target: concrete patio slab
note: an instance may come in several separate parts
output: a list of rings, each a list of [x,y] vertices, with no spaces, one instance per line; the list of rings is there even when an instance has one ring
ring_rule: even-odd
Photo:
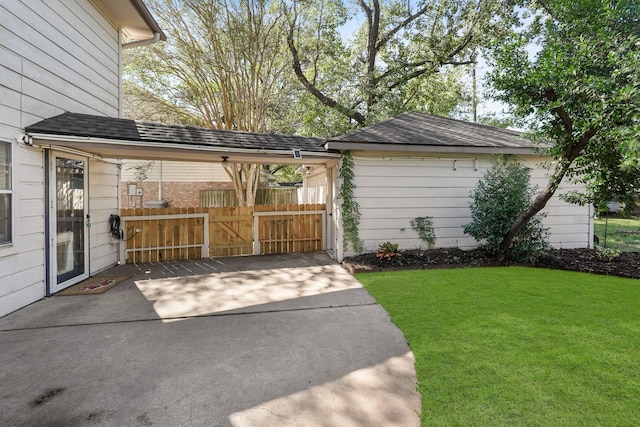
[[[325,254],[305,254],[122,266],[107,273],[120,276],[127,275],[131,278],[101,295],[50,297],[0,320],[0,425],[160,425],[302,426],[419,425],[420,398],[416,390],[413,357],[403,336],[361,285]]]

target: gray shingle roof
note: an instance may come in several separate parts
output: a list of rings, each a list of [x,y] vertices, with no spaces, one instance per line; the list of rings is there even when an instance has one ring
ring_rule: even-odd
[[[115,118],[74,113],[64,113],[57,116],[43,120],[25,128],[26,133],[35,133],[140,142],[163,143],[261,150],[286,150],[299,149],[309,152],[326,153],[323,139],[297,136],[218,130],[203,128],[136,121],[128,119]]]
[[[454,147],[508,148],[527,149],[533,147],[530,141],[521,137],[519,132],[482,125],[463,121],[435,116],[419,112],[407,112],[396,117],[352,132],[347,134],[328,139],[328,148],[338,148],[345,143],[361,143],[374,145],[385,145],[410,147],[415,146]],[[371,149],[376,149],[372,145]]]

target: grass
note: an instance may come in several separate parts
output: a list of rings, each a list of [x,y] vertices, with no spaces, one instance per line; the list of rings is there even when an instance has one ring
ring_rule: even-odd
[[[606,241],[606,247],[624,252],[635,251],[640,251],[640,217],[623,218],[615,217],[601,217],[594,220],[594,233],[600,240],[599,247],[604,247]],[[605,224],[607,224],[607,232],[605,241]]]
[[[408,340],[416,358],[416,367],[422,401],[422,426],[640,426],[640,282],[636,280],[571,272],[516,267],[437,270],[421,270],[358,274],[357,278],[386,310]]]

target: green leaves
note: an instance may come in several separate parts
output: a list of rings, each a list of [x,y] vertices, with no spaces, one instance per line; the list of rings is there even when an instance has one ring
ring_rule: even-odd
[[[363,251],[363,243],[359,237],[359,224],[360,218],[359,205],[355,199],[354,193],[356,186],[354,182],[355,177],[354,172],[354,164],[351,152],[347,151],[342,153],[341,158],[341,163],[339,169],[339,179],[341,179],[341,185],[339,189],[338,198],[342,199],[341,207],[342,211],[343,241],[343,249],[348,252],[351,247],[357,254]]]
[[[436,114],[450,115],[459,107],[469,100],[462,72],[453,68],[472,64],[479,47],[514,20],[509,0],[449,0],[406,2],[391,0],[350,2],[335,0],[321,0],[317,2],[293,2],[290,45],[297,76],[310,94],[328,108],[340,114],[349,126],[362,126],[388,118],[409,110],[418,110]],[[345,20],[331,19],[337,11],[344,11]],[[346,34],[358,22],[360,26]]]
[[[426,216],[421,217],[417,217],[411,220],[410,223],[412,229],[417,232],[421,240],[427,243],[428,247],[432,247],[435,243],[436,239],[435,231],[433,225],[432,217]]]
[[[567,201],[602,205],[611,200],[630,201],[639,188],[640,170],[632,159],[637,158],[640,114],[640,23],[637,4],[628,0],[549,0],[531,3],[531,14],[535,17],[530,25],[516,28],[489,49],[494,68],[488,77],[495,97],[510,104],[517,115],[527,119],[533,140],[546,143],[546,153],[556,159],[556,169],[551,172],[548,186],[527,210],[525,215],[515,222],[505,240],[529,217],[542,209],[565,176],[585,185],[585,191],[564,195]]]
[[[464,232],[474,237],[492,256],[504,250],[502,246],[503,239],[516,219],[531,203],[535,190],[529,183],[530,170],[511,157],[505,156],[497,159],[492,166],[483,176],[471,194],[472,202],[470,206],[472,222],[464,226]],[[542,224],[543,215],[538,215],[532,219],[519,230],[507,251],[507,257],[512,260],[519,261],[532,261],[548,244],[547,239],[548,231]]]
[[[376,258],[389,261],[392,263],[402,256],[398,250],[399,244],[396,243],[394,244],[388,241],[380,245],[376,254]]]
[[[220,129],[232,129],[259,132],[271,131],[269,116],[290,82],[284,77],[290,68],[285,42],[286,25],[278,0],[148,0],[148,6],[168,35],[166,42],[127,52],[125,78],[153,94],[159,103],[187,122]]]

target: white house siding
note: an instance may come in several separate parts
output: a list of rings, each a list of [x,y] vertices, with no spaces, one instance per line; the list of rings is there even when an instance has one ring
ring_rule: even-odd
[[[0,85],[6,93],[10,91],[14,106],[9,120],[1,113],[0,118],[5,125],[23,127],[66,111],[113,116],[117,117],[119,113],[119,33],[95,8],[88,0],[27,0],[21,1],[5,1],[0,3],[0,49],[3,60],[0,66]]]
[[[119,116],[119,76],[120,62],[119,31],[87,0],[11,0],[0,2],[0,141],[12,141],[27,126],[65,111],[112,116]],[[0,246],[0,317],[45,296],[44,207],[44,151],[13,142],[13,244]],[[117,189],[113,187],[113,197],[94,199],[97,210],[91,234],[91,269],[104,268],[115,257],[116,249],[106,243],[99,229],[104,227],[104,213],[117,210]],[[116,165],[92,166],[101,174],[113,177],[117,172]],[[89,180],[99,186],[105,179],[89,175]],[[107,174],[102,168],[111,169]]]
[[[230,180],[220,163],[201,162],[162,161],[162,178],[163,182],[230,182]],[[135,182],[135,166],[140,165],[145,163],[145,161],[129,160],[124,160],[122,170],[122,182]],[[159,171],[159,161],[154,161],[152,166],[147,173],[147,182],[157,182]]]
[[[89,189],[89,212],[91,216],[90,244],[91,274],[112,266],[118,261],[118,252],[117,242],[112,239],[109,227],[109,218],[111,214],[118,214],[119,175],[118,169],[114,164],[92,160],[89,165],[90,174]]]
[[[411,158],[389,155],[378,157],[354,157],[355,167],[355,195],[360,207],[361,218],[359,232],[366,251],[375,251],[379,244],[388,241],[399,244],[401,249],[415,249],[426,245],[411,228],[410,221],[418,216],[432,216],[436,235],[436,247],[454,247],[469,249],[477,246],[477,242],[471,237],[463,233],[463,225],[470,222],[469,195],[492,162],[488,156],[471,156],[446,154],[438,157]],[[564,186],[550,201],[544,211],[548,213],[545,223],[551,230],[550,242],[555,247],[572,248],[589,246],[591,225],[590,208],[571,205],[558,200],[558,195],[568,188]],[[545,186],[544,170],[537,167],[541,158],[527,158],[524,163],[532,169],[532,183],[541,187]]]
[[[300,203],[311,204],[322,204],[327,203],[327,192],[329,187],[328,184],[327,170],[323,167],[317,166],[313,171],[312,175],[304,176],[303,185],[299,192],[299,197]]]
[[[44,241],[44,178],[43,155],[41,150],[19,149],[17,144],[13,142],[13,244],[0,247],[0,317],[43,297],[45,292]],[[0,124],[0,141],[11,141],[15,135],[15,129]]]

